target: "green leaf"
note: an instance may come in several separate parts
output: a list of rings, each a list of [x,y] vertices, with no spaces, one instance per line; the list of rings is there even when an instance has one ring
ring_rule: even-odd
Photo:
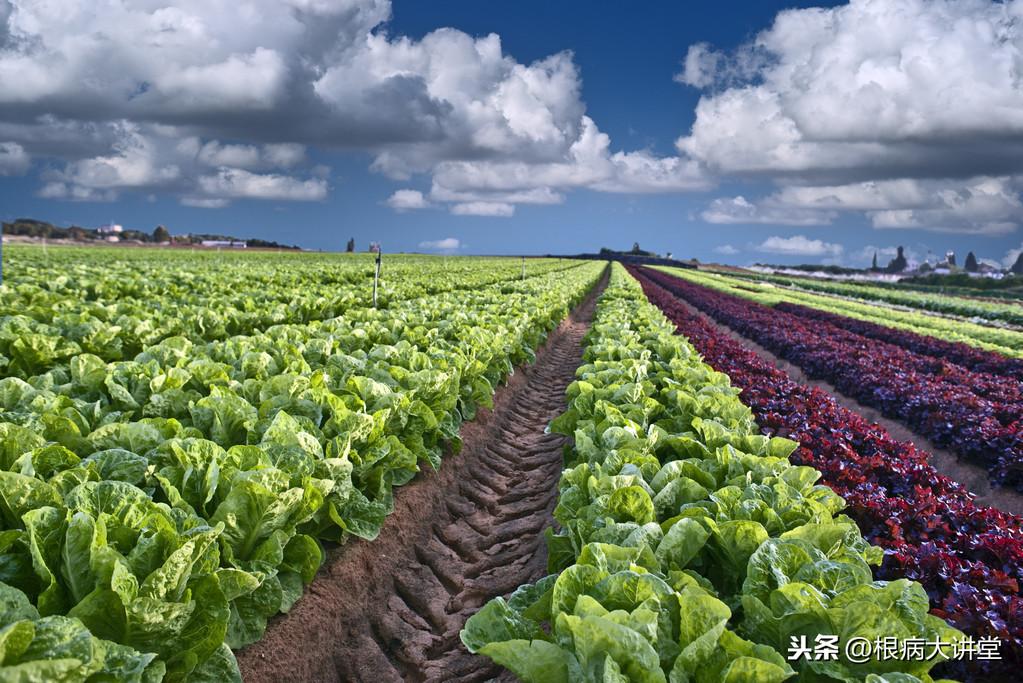
[[[628,486],[614,491],[609,498],[607,505],[607,511],[617,522],[632,521],[642,525],[651,522],[656,519],[653,501],[647,491],[638,486]]]
[[[579,670],[579,666],[570,653],[563,650],[555,644],[542,640],[511,640],[490,643],[480,648],[479,654],[487,656],[499,665],[509,670],[525,683],[569,683],[574,680],[580,680],[571,674]]]
[[[703,524],[692,518],[682,518],[672,525],[657,546],[655,556],[663,572],[685,569],[689,562],[700,553],[712,533]]]

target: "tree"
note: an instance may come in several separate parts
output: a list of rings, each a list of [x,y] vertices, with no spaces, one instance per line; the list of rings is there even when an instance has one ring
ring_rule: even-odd
[[[353,253],[355,250],[355,242],[354,237],[349,239],[346,246],[346,253]]]
[[[904,248],[901,246],[897,246],[897,254],[895,258],[890,261],[886,269],[890,273],[896,273],[904,271],[907,265],[907,260],[903,254]]]
[[[979,272],[979,265],[975,256],[972,251],[968,253],[965,261],[964,268],[967,272]]]
[[[1017,275],[1023,275],[1023,251],[1017,257],[1014,263],[1010,268],[1010,272]]]
[[[870,270],[876,273],[879,269],[877,259],[877,252],[875,251],[874,253]]]
[[[636,254],[640,254],[642,251],[640,246],[638,242],[634,242],[631,252],[631,253]]]
[[[162,225],[158,225],[153,232],[153,241],[157,243],[171,242],[171,236],[167,228]]]

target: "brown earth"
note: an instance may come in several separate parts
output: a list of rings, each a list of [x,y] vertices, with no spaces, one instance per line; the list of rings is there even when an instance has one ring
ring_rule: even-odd
[[[938,472],[960,483],[976,496],[976,502],[981,505],[993,507],[1006,512],[1023,516],[1023,495],[1011,489],[991,486],[986,468],[959,459],[952,451],[940,448],[924,436],[917,433],[901,422],[886,417],[879,411],[840,392],[830,383],[811,377],[799,367],[778,356],[732,328],[720,322],[696,308],[680,297],[674,297],[692,313],[698,316],[784,372],[794,381],[805,385],[817,387],[826,392],[840,405],[881,426],[895,439],[912,443],[920,450],[930,454],[929,462]]]
[[[292,611],[273,620],[263,639],[236,654],[244,680],[252,683],[366,681],[389,683],[393,681],[482,681],[510,676],[485,658],[469,654],[458,637],[465,620],[487,601],[547,574],[543,529],[552,524],[565,437],[545,433],[548,423],[565,409],[565,391],[582,359],[582,339],[589,327],[597,296],[609,279],[605,276],[579,307],[551,333],[531,366],[519,369],[495,395],[493,410],[481,410],[476,420],[461,427],[462,452],[446,458],[440,470],[421,477],[396,492],[395,508],[375,542],[354,541],[336,550]]]

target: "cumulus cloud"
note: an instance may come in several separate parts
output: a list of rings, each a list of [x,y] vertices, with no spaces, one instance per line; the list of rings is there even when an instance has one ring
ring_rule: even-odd
[[[111,124],[110,153],[76,160],[43,172],[44,184],[38,193],[40,197],[84,201],[113,201],[126,191],[158,189],[178,195],[184,204],[195,207],[218,208],[238,199],[267,199],[297,201],[323,200],[327,195],[328,185],[324,177],[305,178],[285,173],[261,172],[252,169],[270,171],[293,165],[306,154],[303,146],[223,144],[216,140],[206,141],[194,136],[182,136],[173,128],[121,121]]]
[[[197,208],[211,209],[224,208],[230,205],[230,201],[226,199],[221,199],[194,197],[183,197],[180,201],[181,205]]]
[[[457,202],[461,203],[477,201],[486,201],[517,204],[529,204],[546,205],[559,204],[564,201],[564,195],[555,191],[548,187],[504,191],[498,190],[452,190],[435,182],[430,192],[430,198],[436,201],[445,202]]]
[[[819,239],[810,239],[802,235],[797,235],[790,237],[771,236],[758,245],[754,247],[757,251],[781,255],[829,257],[839,258],[843,253],[845,248],[840,244],[826,242]]]
[[[432,197],[443,200],[448,197],[470,194],[478,201],[505,203],[553,203],[562,201],[562,191],[583,188],[607,192],[629,193],[679,192],[707,189],[713,185],[696,162],[675,157],[659,158],[647,152],[610,152],[610,138],[587,116],[582,116],[579,135],[556,160],[515,161],[511,160],[445,161],[434,167]]]
[[[118,196],[114,190],[89,187],[56,181],[46,182],[38,191],[37,195],[42,198],[93,202],[114,202]]]
[[[1018,247],[1009,249],[1005,256],[1002,258],[1001,265],[1006,268],[1011,268],[1023,252],[1023,243]]]
[[[830,224],[837,214],[832,211],[820,211],[809,209],[786,207],[774,207],[749,201],[740,195],[733,198],[717,198],[700,214],[704,221],[717,224],[778,224],[804,226]]]
[[[757,202],[758,207],[763,207],[763,215],[770,211],[783,212],[824,212],[849,211],[864,212],[875,229],[910,228],[930,231],[993,235],[1012,232],[1023,214],[1023,204],[1019,196],[1019,181],[1014,178],[979,177],[959,181],[906,179],[874,181],[834,186],[817,186],[797,185],[785,187]]]
[[[674,81],[699,88],[720,88],[742,83],[756,77],[759,71],[767,66],[768,55],[758,43],[749,43],[742,45],[731,55],[713,49],[709,43],[700,43],[690,46],[683,62],[683,70],[674,76]]]
[[[24,173],[28,170],[30,163],[30,158],[24,148],[20,144],[12,142],[0,142],[0,176],[16,175],[20,175]]]
[[[327,195],[327,182],[322,179],[302,179],[276,174],[257,174],[241,169],[232,169],[222,168],[216,174],[201,176],[198,180],[199,189],[205,194],[213,198],[232,199],[248,198],[253,199],[268,199],[298,201],[323,200]]]
[[[515,207],[512,203],[476,201],[474,202],[459,203],[451,206],[450,211],[453,215],[468,216],[507,217],[514,215]]]
[[[387,205],[399,212],[428,208],[432,205],[426,199],[421,191],[408,189],[402,189],[394,192],[386,201]]]
[[[740,250],[732,245],[727,244],[714,247],[712,251],[717,254],[726,255],[734,255],[738,254]]]
[[[424,241],[419,243],[419,247],[423,249],[432,250],[445,251],[449,252],[458,250],[462,246],[460,240],[452,237],[430,241]]]
[[[996,235],[1014,230],[1023,218],[1019,194],[1023,163],[1023,88],[1019,76],[1023,46],[1023,2],[980,0],[854,0],[838,7],[789,10],[779,13],[770,27],[730,54],[701,43],[690,47],[677,81],[706,90],[697,106],[693,128],[675,143],[683,156],[702,163],[711,173],[769,179],[783,186],[779,193],[752,201],[762,217],[771,209],[862,211],[875,228],[901,228]]]
[[[306,151],[303,145],[285,143],[281,144],[254,145],[248,144],[224,144],[216,140],[210,140],[199,148],[195,158],[202,164],[214,167],[231,167],[255,170],[277,168],[285,169],[293,167],[305,161]],[[183,149],[190,150],[197,142],[194,137],[181,143]]]
[[[238,184],[252,185],[242,171],[272,178],[259,184],[289,198],[320,198],[320,184],[300,177],[284,182],[282,169],[294,176],[317,175],[307,165],[306,147],[367,150],[373,156],[372,169],[398,180],[422,173],[434,175],[433,201],[473,206],[480,201],[494,206],[562,201],[562,191],[581,188],[612,192],[678,192],[710,184],[697,162],[640,151],[617,151],[584,113],[580,75],[570,52],[560,52],[524,65],[506,54],[496,33],[477,37],[446,27],[417,39],[389,35],[383,28],[392,11],[388,0],[253,0],[241,11],[231,3],[172,0],[154,4],[69,0],[61,3],[5,3],[0,32],[0,137],[18,145],[30,156],[52,157],[67,164],[62,177],[45,179],[79,192],[166,191],[194,200],[199,194],[186,182],[205,166],[216,170],[217,185],[238,199]],[[199,143],[179,150],[163,140],[177,135]],[[135,153],[124,148],[124,124],[133,126]]]
[[[692,132],[678,141],[680,149],[724,172],[818,173],[851,179],[856,176],[972,177],[979,167],[1023,170],[1023,91],[1018,76],[1023,36],[1020,2],[998,3],[987,0],[855,0],[849,4],[829,9],[787,10],[778,14],[773,25],[733,57],[721,55],[709,60],[706,46],[693,46],[689,56],[697,64],[687,81],[701,86],[715,81],[720,71],[735,72],[735,61],[748,64],[750,48],[766,54],[747,75],[746,82],[701,98]]]

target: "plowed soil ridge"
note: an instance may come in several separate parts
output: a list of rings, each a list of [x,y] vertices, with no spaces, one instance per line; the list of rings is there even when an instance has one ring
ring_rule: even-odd
[[[596,288],[549,336],[533,364],[517,371],[495,395],[494,410],[482,410],[476,420],[462,426],[463,451],[446,458],[439,472],[429,474],[396,492],[395,508],[375,542],[353,542],[337,550],[293,610],[273,621],[262,640],[237,654],[244,680],[262,683],[286,681],[459,682],[484,681],[501,676],[501,670],[485,658],[468,654],[457,635],[468,617],[490,599],[544,576],[547,556],[542,532],[552,521],[565,437],[545,433],[548,423],[565,409],[565,391],[582,359],[582,341],[592,319],[596,298],[607,282],[607,272]]]

